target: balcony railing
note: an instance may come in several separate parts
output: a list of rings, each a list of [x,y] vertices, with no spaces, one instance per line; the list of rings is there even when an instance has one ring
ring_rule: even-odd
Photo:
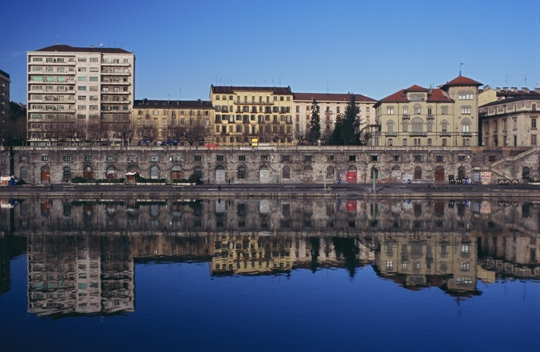
[[[402,119],[410,119],[410,115],[408,114],[403,114],[402,117]]]
[[[433,120],[434,119],[434,115],[432,114],[427,114],[427,119],[429,120]]]

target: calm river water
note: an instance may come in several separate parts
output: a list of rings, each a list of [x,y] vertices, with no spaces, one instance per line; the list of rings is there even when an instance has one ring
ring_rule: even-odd
[[[349,200],[247,199],[183,200],[78,200],[62,199],[2,200],[0,211],[0,351],[179,351],[334,351],[338,350],[387,351],[403,350],[428,351],[540,351],[540,204],[498,200]]]

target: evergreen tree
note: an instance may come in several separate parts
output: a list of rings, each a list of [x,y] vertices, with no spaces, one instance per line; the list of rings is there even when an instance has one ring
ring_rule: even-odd
[[[359,112],[359,108],[356,103],[355,97],[352,93],[350,96],[350,100],[343,115],[339,116],[336,120],[334,131],[330,142],[331,144],[346,145],[356,145],[360,144],[359,137],[359,123],[357,116]]]
[[[311,110],[311,118],[310,122],[311,128],[310,126],[309,142],[312,144],[316,144],[319,139],[320,141],[321,135],[321,128],[320,123],[319,108],[318,104],[315,99],[314,101],[313,99]]]

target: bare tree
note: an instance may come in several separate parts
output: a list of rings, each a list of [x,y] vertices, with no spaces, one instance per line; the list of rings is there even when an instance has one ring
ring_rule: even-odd
[[[200,123],[195,123],[194,125],[190,126],[185,129],[184,136],[187,142],[191,145],[192,145],[196,142],[204,142],[205,138],[210,135],[209,131],[205,128],[205,126]]]

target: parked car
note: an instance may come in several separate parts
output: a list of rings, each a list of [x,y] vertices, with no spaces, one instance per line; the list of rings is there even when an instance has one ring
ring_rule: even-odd
[[[164,146],[165,144],[165,142],[161,141],[156,141],[155,143],[154,141],[154,146]]]
[[[153,140],[140,140],[138,143],[139,146],[146,146],[151,145],[152,141]]]
[[[167,145],[171,145],[176,146],[178,145],[178,140],[167,140],[166,143]]]

